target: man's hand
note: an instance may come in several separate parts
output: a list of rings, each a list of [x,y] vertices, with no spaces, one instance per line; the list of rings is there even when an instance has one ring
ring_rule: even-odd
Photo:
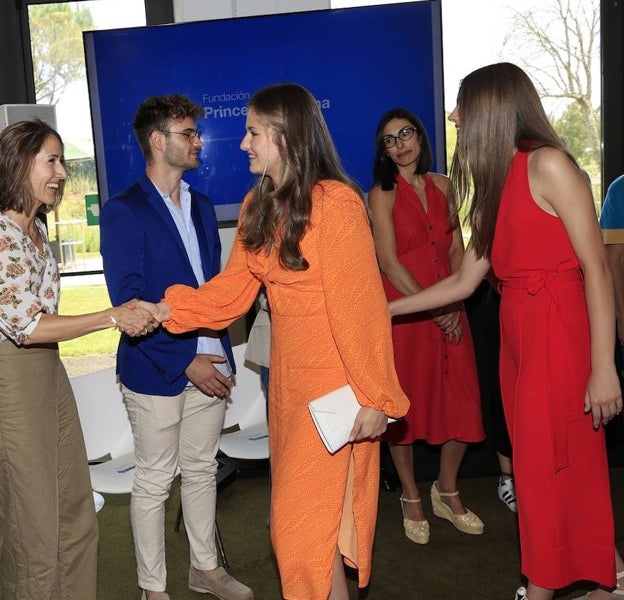
[[[229,394],[232,383],[230,379],[217,370],[213,363],[224,364],[227,359],[222,356],[210,354],[198,354],[186,369],[185,373],[189,380],[201,391],[205,394],[222,398],[226,398]]]

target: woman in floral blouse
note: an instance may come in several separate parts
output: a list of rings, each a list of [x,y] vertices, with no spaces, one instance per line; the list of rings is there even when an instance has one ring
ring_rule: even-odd
[[[18,122],[0,133],[0,579],[3,600],[90,600],[96,598],[97,527],[84,444],[73,394],[64,368],[59,358],[57,342],[115,326],[132,335],[145,334],[155,326],[143,310],[119,307],[85,315],[57,316],[57,310],[60,282],[58,268],[48,243],[44,226],[36,216],[38,210],[49,211],[59,203],[67,174],[64,166],[63,145],[57,132],[40,120]]]

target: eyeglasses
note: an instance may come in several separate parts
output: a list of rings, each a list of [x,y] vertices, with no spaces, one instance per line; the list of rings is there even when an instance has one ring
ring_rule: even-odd
[[[193,138],[201,139],[202,131],[197,129],[191,129],[183,131],[161,130],[166,135],[172,134],[176,134],[186,136],[189,142],[193,142]]]
[[[417,127],[413,126],[406,126],[400,130],[397,136],[391,135],[387,135],[382,138],[382,144],[386,149],[394,147],[397,141],[397,140],[406,141],[412,138],[417,131]]]

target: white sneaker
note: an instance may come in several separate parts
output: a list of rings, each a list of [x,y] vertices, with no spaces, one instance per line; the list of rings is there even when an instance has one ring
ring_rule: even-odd
[[[522,587],[521,587],[516,591],[515,600],[526,600],[527,598],[526,592],[526,588]]]
[[[509,509],[515,513],[517,512],[517,505],[514,482],[514,478],[509,478],[505,480],[500,476],[498,486],[498,497],[506,504]]]

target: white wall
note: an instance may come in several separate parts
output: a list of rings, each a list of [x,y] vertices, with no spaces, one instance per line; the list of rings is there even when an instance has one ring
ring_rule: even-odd
[[[222,247],[221,262],[222,269],[226,263],[230,253],[235,239],[236,231],[236,227],[225,227],[223,228],[219,228],[219,235],[221,242]]]
[[[176,22],[183,22],[259,15],[325,9],[330,8],[330,0],[193,0],[174,0],[174,17]]]
[[[330,0],[173,0],[175,22],[185,22],[271,14],[326,9],[330,8]],[[235,235],[235,228],[223,228],[219,230],[222,246],[222,267],[227,262],[233,243]],[[246,41],[241,39],[241,51],[246,49]]]

